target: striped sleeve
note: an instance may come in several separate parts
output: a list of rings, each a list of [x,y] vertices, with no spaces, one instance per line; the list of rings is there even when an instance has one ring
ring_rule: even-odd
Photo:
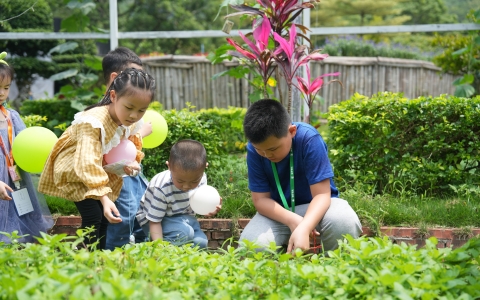
[[[156,176],[151,180],[147,189],[145,192],[143,200],[145,218],[150,221],[155,222],[161,222],[166,213],[168,206],[168,204],[166,196],[160,185],[156,182],[161,180],[160,176]]]

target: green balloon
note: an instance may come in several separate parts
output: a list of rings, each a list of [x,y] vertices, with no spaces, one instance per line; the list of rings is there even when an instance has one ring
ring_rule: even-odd
[[[25,129],[18,134],[13,141],[12,152],[15,163],[23,170],[30,173],[40,173],[42,172],[47,159],[53,147],[59,138],[50,130],[43,127],[34,126]]]
[[[167,123],[162,115],[157,112],[153,110],[147,110],[143,117],[143,122],[151,122],[152,126],[152,133],[149,135],[143,138],[143,148],[154,148],[158,146],[163,143],[167,136],[168,132],[168,127]]]

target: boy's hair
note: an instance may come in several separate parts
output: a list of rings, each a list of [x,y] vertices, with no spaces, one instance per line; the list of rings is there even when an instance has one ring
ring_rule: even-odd
[[[169,166],[172,168],[179,167],[183,170],[188,171],[192,171],[206,168],[207,159],[206,155],[206,151],[204,147],[200,142],[194,140],[184,139],[186,140],[181,140],[172,146],[169,157]]]
[[[143,65],[141,59],[131,50],[125,47],[117,47],[117,48],[108,52],[105,56],[102,61],[103,75],[107,85],[110,79],[110,74],[114,72],[119,73],[124,70],[132,63],[142,66]]]
[[[117,97],[127,96],[135,93],[137,89],[148,91],[151,93],[151,101],[153,101],[155,88],[155,81],[153,77],[145,72],[145,71],[133,68],[128,68],[118,74],[109,87],[105,95],[102,100],[98,103],[88,106],[85,111],[98,106],[104,106],[112,103],[110,96],[110,91],[113,90],[116,92]]]
[[[252,104],[248,109],[244,118],[243,127],[246,137],[251,143],[256,144],[261,143],[268,139],[271,136],[279,138],[286,136],[288,132],[288,128],[291,123],[291,118],[287,111],[279,101],[268,99],[262,99]]]
[[[0,81],[2,81],[6,78],[10,78],[13,82],[14,76],[14,69],[10,66],[9,65],[4,63],[0,63]]]

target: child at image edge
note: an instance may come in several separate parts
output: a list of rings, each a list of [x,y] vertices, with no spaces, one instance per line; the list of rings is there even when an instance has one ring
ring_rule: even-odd
[[[146,189],[148,182],[140,169],[137,176],[133,176],[123,175],[123,184],[119,196],[115,202],[115,205],[122,219],[120,223],[112,223],[107,227],[106,242],[105,248],[113,251],[115,247],[121,247],[126,244],[134,241],[129,241],[133,237],[135,243],[144,242],[148,239],[136,219],[136,213],[138,210],[140,201]],[[109,51],[102,61],[103,74],[107,87],[124,69],[129,68],[142,69],[142,62],[138,56],[132,51],[125,47],[117,47],[116,49]],[[152,126],[150,122],[146,122],[139,131],[141,137],[143,138],[152,132]]]
[[[26,127],[19,115],[15,110],[5,108],[6,103],[9,93],[9,89],[14,76],[13,68],[8,65],[4,60],[0,59],[0,149],[0,232],[5,232],[10,234],[14,231],[18,232],[17,234],[24,237],[18,239],[18,242],[36,242],[35,237],[40,237],[40,232],[45,232],[53,226],[53,220],[43,195],[37,195],[32,181],[30,175],[19,168],[17,168],[21,176],[21,180],[14,183],[8,171],[8,166],[15,166],[14,158],[12,155],[12,144],[16,136]],[[19,216],[11,193],[22,188],[26,188],[33,207],[33,211]],[[0,242],[10,243],[12,241],[6,235],[0,234]],[[31,151],[35,151],[33,147]]]
[[[338,247],[337,239],[343,239],[343,235],[349,234],[355,238],[361,234],[362,228],[358,217],[346,200],[339,198],[338,191],[332,179],[334,175],[327,153],[327,146],[315,128],[308,124],[300,122],[292,122],[288,113],[280,102],[268,98],[253,103],[248,109],[243,124],[245,134],[248,141],[247,150],[248,179],[252,197],[257,212],[240,235],[240,241],[245,240],[253,241],[263,249],[273,242],[279,246],[288,245],[287,252],[299,248],[305,250],[310,248],[309,234],[313,233],[320,236],[320,241],[325,251],[332,250]],[[295,197],[292,202],[292,189]],[[277,182],[275,172],[278,178]]]
[[[154,79],[143,71],[132,68],[127,68],[114,79],[102,101],[89,107],[83,112],[77,113],[71,126],[64,132],[55,145],[47,161],[39,181],[39,191],[51,195],[74,201],[77,208],[82,218],[82,228],[94,226],[93,237],[87,238],[85,243],[92,244],[99,240],[97,248],[105,249],[105,239],[108,223],[117,223],[122,221],[116,208],[114,202],[119,195],[123,182],[122,176],[106,172],[103,168],[104,162],[103,156],[120,143],[121,139],[127,138],[135,144],[137,150],[136,163],[124,168],[126,175],[135,175],[140,168],[139,163],[143,157],[141,137],[138,133],[143,124],[142,118],[154,97],[155,85]]]
[[[154,176],[151,180],[140,204],[140,208],[137,214],[137,219],[144,229],[146,233],[150,232],[151,240],[162,239],[176,245],[191,243],[200,248],[206,248],[208,244],[207,238],[202,230],[189,204],[189,199],[199,186],[207,185],[207,178],[204,172],[208,165],[206,159],[206,150],[200,142],[192,140],[181,140],[172,146],[167,164],[168,169]],[[212,213],[208,213],[208,217],[216,214],[221,208],[221,202]]]

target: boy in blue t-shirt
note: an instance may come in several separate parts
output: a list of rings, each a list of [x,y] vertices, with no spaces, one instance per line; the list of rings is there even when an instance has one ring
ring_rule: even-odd
[[[316,129],[309,124],[298,122],[292,123],[289,114],[279,101],[264,99],[251,104],[247,112],[243,124],[245,135],[249,142],[247,146],[247,159],[249,187],[257,213],[251,220],[241,234],[240,240],[255,241],[260,247],[267,247],[273,240],[278,246],[287,245],[287,253],[297,248],[305,250],[310,248],[310,235],[313,231],[319,236],[325,251],[332,250],[338,247],[337,239],[342,239],[344,235],[349,234],[356,238],[363,232],[357,215],[345,200],[338,198],[338,191],[332,179],[334,175],[327,153],[327,146]]]

